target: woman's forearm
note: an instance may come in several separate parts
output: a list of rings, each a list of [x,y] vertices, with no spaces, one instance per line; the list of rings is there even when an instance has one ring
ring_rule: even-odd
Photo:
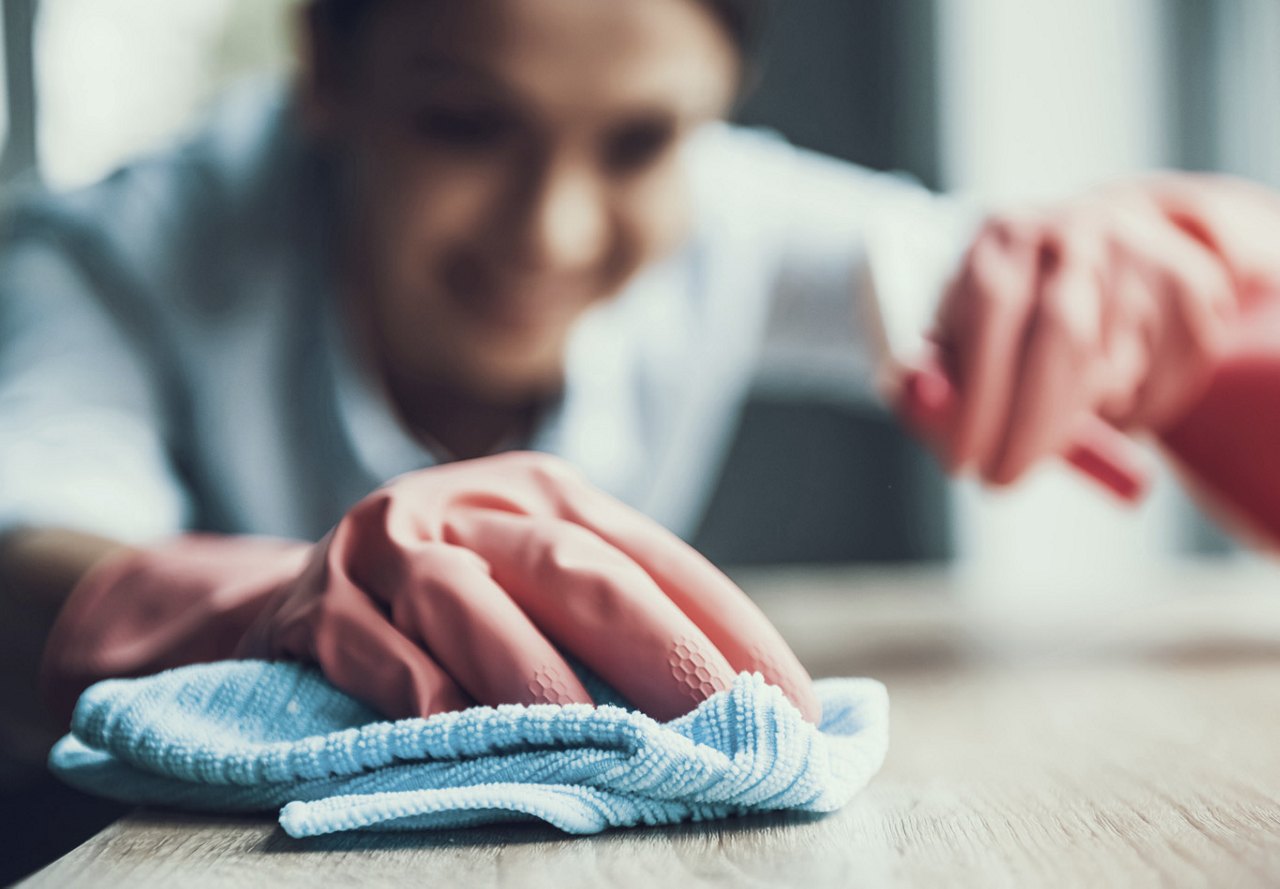
[[[6,725],[7,743],[14,751],[42,757],[49,741],[62,727],[46,710],[39,691],[39,671],[44,644],[62,606],[80,578],[103,559],[124,549],[123,544],[101,537],[63,529],[28,529],[11,532],[0,539],[0,674],[6,678],[0,685],[0,724]]]

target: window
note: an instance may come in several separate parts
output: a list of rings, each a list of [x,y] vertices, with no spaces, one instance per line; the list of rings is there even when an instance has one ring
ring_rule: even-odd
[[[283,67],[288,61],[287,15],[296,0],[41,0],[34,33],[39,167],[44,179],[59,188],[96,180],[129,157],[172,139],[229,83],[251,72]]]

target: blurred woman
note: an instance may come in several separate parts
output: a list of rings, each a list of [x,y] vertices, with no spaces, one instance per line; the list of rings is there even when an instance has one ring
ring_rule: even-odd
[[[44,684],[61,715],[88,682],[203,660],[250,655],[302,658],[389,716],[420,715],[481,703],[590,700],[566,658],[576,659],[660,718],[684,712],[743,670],[761,670],[812,720],[818,715],[807,675],[782,640],[737,588],[671,533],[691,529],[771,321],[795,298],[836,307],[871,298],[860,284],[872,269],[886,296],[940,305],[931,331],[953,391],[940,400],[912,388],[899,408],[930,434],[950,467],[1005,484],[1071,444],[1083,416],[1126,430],[1163,430],[1202,398],[1241,310],[1280,281],[1275,252],[1256,233],[1280,230],[1276,196],[1239,182],[1170,177],[1128,184],[1041,212],[977,219],[916,189],[721,123],[741,87],[760,12],[750,0],[468,0],[315,0],[306,7],[304,71],[289,90],[234,99],[187,145],[135,164],[85,192],[29,200],[14,215],[0,264],[0,517],[5,585],[28,604],[25,639],[45,638]],[[910,263],[894,265],[878,245],[905,239]],[[866,350],[868,330],[849,328],[848,348]]]

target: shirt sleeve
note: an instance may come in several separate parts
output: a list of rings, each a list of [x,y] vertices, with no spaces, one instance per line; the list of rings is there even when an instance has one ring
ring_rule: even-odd
[[[128,322],[112,309],[92,271],[53,237],[12,237],[0,251],[0,534],[22,527],[65,527],[135,544],[173,533],[184,527],[189,509],[186,494],[170,462],[161,380]]]
[[[880,309],[894,353],[909,356],[922,345],[941,296],[979,222],[981,210],[971,202],[936,195],[905,176],[875,172],[794,146],[767,132],[721,127],[708,131],[699,152],[714,157],[718,175],[706,178],[710,191],[734,191],[704,198],[717,202],[738,201],[737,213],[756,221],[754,253],[769,257],[769,301],[756,386],[772,392],[818,394],[872,398],[876,350],[866,323],[867,281],[875,279]]]

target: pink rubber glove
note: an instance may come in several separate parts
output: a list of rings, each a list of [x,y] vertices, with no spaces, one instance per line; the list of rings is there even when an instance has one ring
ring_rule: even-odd
[[[404,476],[358,503],[323,541],[314,545],[236,538],[185,538],[169,546],[130,553],[96,568],[73,592],[49,640],[44,673],[52,694],[64,702],[94,679],[231,656],[282,657],[317,663],[331,682],[391,717],[426,715],[481,704],[591,701],[563,656],[580,661],[642,710],[662,720],[676,717],[730,684],[738,671],[759,671],[786,693],[813,722],[821,713],[807,673],[767,619],[729,579],[671,533],[591,487],[570,465],[545,455],[518,453],[452,464]]]
[[[937,331],[944,366],[956,381],[960,401],[943,450],[952,471],[974,469],[991,484],[1011,483],[1043,456],[1070,452],[1081,437],[1091,438],[1099,420],[1124,430],[1162,428],[1198,401],[1226,350],[1231,330],[1249,293],[1275,278],[1275,235],[1280,206],[1272,192],[1236,180],[1193,176],[1169,176],[1105,190],[1042,214],[995,216],[983,226],[942,304]]]
[[[1069,464],[1124,502],[1133,504],[1141,501],[1150,487],[1151,475],[1140,451],[1132,440],[1102,420],[1090,417],[1089,421],[1077,428],[1068,448],[1062,455]],[[942,459],[946,460],[946,446],[953,436],[959,413],[959,397],[950,378],[932,349],[913,365],[903,369],[900,389],[894,401],[895,410],[912,431]]]

